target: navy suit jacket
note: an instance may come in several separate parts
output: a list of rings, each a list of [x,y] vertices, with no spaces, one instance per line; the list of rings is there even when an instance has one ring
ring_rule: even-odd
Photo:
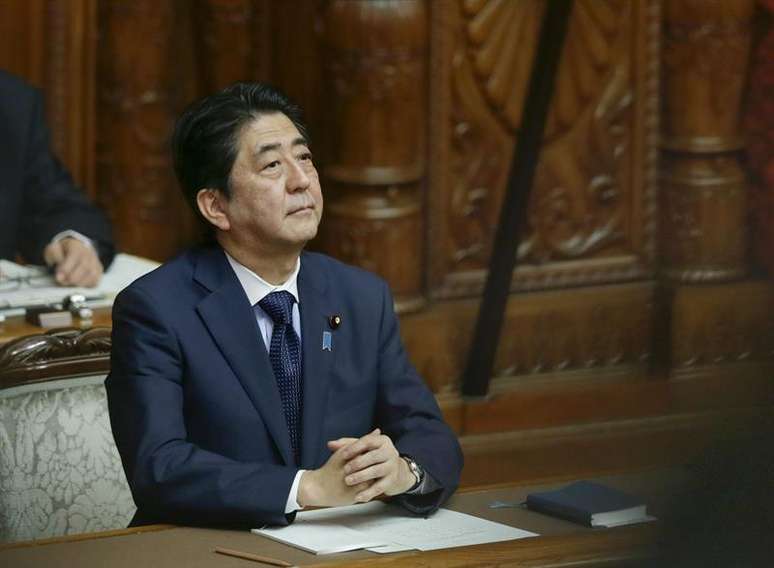
[[[110,227],[104,214],[88,201],[87,197],[75,184],[67,171],[51,151],[48,132],[44,118],[42,97],[38,91],[14,76],[0,70],[0,196],[2,203],[0,210],[0,258],[14,259],[18,253],[29,263],[43,264],[43,249],[57,233],[71,228],[92,239],[104,267],[108,267],[115,253]]]
[[[191,250],[135,282],[118,296],[114,305],[111,371],[106,383],[112,428],[138,511],[132,524],[162,523],[247,525],[285,524],[293,519],[283,512],[298,467],[294,464],[290,440],[273,371],[248,298],[220,247]],[[409,363],[401,341],[391,295],[383,279],[323,255],[304,252],[298,282],[303,358],[303,388],[301,469],[322,467],[330,455],[325,442],[342,437],[360,437],[378,426],[389,435],[400,452],[413,456],[440,484],[442,488],[431,495],[401,497],[430,511],[441,505],[457,487],[463,459],[455,436],[444,422],[433,395]],[[322,349],[323,331],[332,333],[331,351]],[[341,316],[342,324],[334,331],[327,322],[334,313]]]

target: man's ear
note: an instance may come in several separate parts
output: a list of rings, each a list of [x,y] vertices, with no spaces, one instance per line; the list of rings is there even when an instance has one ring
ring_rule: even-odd
[[[230,222],[225,205],[226,197],[222,192],[216,189],[205,188],[198,191],[196,198],[198,208],[201,214],[206,220],[217,228],[223,231],[228,231],[230,228]]]

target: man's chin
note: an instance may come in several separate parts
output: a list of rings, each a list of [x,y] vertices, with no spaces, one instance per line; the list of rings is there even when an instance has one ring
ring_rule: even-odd
[[[299,248],[303,248],[306,244],[306,243],[315,238],[318,232],[317,225],[312,228],[307,229],[309,230],[302,230],[295,233],[288,241],[298,246]]]

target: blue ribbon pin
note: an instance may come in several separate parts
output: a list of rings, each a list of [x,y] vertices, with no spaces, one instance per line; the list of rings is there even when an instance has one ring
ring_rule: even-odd
[[[332,351],[332,334],[328,331],[324,331],[322,339],[322,350]]]

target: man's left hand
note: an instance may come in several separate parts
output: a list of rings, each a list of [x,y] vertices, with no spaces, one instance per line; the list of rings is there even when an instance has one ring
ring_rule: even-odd
[[[80,286],[93,287],[98,284],[103,272],[103,267],[94,248],[72,237],[67,237],[51,243],[44,249],[44,260],[50,266],[55,266],[55,278],[58,284],[66,286]]]
[[[395,495],[403,493],[412,487],[416,480],[407,463],[399,454],[392,441],[388,436],[382,434],[378,428],[374,431],[349,444],[342,452],[342,456],[345,461],[344,471],[345,475],[345,483],[350,487],[373,479],[373,484],[367,489],[356,495],[356,502],[367,502],[382,494],[389,495]]]

